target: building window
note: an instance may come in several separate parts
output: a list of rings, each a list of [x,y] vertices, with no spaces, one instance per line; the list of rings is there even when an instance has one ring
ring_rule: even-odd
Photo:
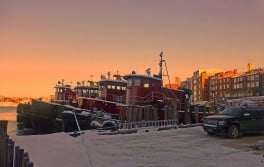
[[[250,83],[247,83],[247,87],[250,87]]]
[[[247,80],[251,80],[250,77],[251,76],[247,76]]]

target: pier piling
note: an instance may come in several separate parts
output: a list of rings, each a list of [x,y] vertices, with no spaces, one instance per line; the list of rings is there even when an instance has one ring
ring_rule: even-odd
[[[4,120],[0,120],[0,167],[33,167],[33,164],[30,160],[27,152],[26,152],[18,146],[15,146],[15,142],[11,139],[9,139],[9,137],[7,133],[7,129],[8,121]]]

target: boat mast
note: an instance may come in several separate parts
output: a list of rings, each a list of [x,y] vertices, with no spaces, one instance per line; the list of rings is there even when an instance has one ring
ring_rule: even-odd
[[[160,55],[160,60],[159,64],[160,68],[159,76],[162,80],[163,73],[162,75],[162,65],[164,60],[163,59],[163,52],[161,52]]]
[[[171,89],[170,79],[169,76],[166,62],[163,58],[163,52],[160,53],[160,58],[161,58],[159,63],[160,69],[159,76],[162,80],[162,76],[167,76],[168,78],[169,84]],[[166,70],[167,75],[166,73],[166,75],[163,75],[163,66],[162,68],[163,63],[164,62]]]

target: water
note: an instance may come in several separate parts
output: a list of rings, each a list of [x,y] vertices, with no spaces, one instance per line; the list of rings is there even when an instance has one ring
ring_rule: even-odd
[[[11,107],[6,107],[6,106],[4,107],[0,107],[0,120],[8,120],[8,126],[7,131],[9,135],[16,135],[16,128],[17,124],[16,119],[16,107],[10,106]]]

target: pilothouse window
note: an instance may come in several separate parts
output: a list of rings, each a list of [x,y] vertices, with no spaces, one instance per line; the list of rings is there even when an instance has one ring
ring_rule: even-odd
[[[134,82],[134,86],[140,86],[140,79],[135,79]]]
[[[144,80],[143,83],[144,88],[148,88],[149,86],[149,80]]]
[[[131,87],[132,85],[132,79],[129,79],[128,82],[128,86]]]

